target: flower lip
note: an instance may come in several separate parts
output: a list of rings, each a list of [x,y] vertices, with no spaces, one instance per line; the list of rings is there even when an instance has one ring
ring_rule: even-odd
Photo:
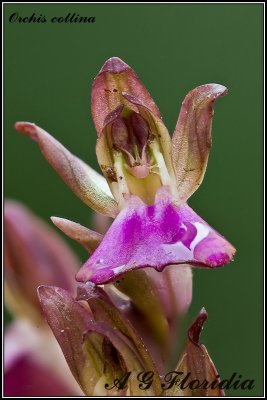
[[[135,196],[127,196],[126,205],[111,226],[100,245],[90,258],[83,266],[76,276],[76,280],[84,282],[90,281],[96,284],[100,284],[115,281],[129,271],[136,269],[148,267],[161,271],[168,265],[188,264],[206,268],[217,268],[230,262],[235,252],[234,247],[204,221],[186,204],[175,206],[166,186],[159,189],[154,205],[148,206]]]
[[[116,73],[121,73],[126,70],[131,68],[128,65],[118,57],[112,57],[106,61],[102,67],[100,71],[100,73],[105,72]]]

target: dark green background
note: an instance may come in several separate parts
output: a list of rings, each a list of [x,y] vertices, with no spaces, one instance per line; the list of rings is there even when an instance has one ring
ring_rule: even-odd
[[[237,396],[262,395],[262,275],[262,83],[263,6],[259,4],[211,4],[172,5],[74,4],[51,5],[45,4],[5,4],[5,195],[23,202],[48,221],[51,215],[60,215],[89,226],[91,211],[73,195],[42,157],[35,143],[17,133],[13,127],[15,120],[28,120],[36,123],[51,133],[75,154],[96,168],[95,144],[96,136],[90,113],[90,92],[93,79],[106,59],[112,56],[120,57],[133,67],[154,98],[170,131],[174,128],[182,100],[189,90],[201,84],[215,82],[223,84],[229,88],[229,95],[216,103],[213,129],[213,146],[204,183],[190,201],[190,205],[237,247],[235,262],[216,271],[194,270],[194,298],[188,317],[188,324],[203,305],[210,315],[202,336],[222,378],[228,378],[234,371],[248,379],[255,379],[255,389],[251,391],[229,390],[228,395]],[[83,16],[96,16],[95,24],[10,24],[7,19],[15,10],[22,16],[42,13],[48,18],[65,15],[69,12],[75,12]],[[72,242],[70,243],[79,254],[83,262],[87,254]]]

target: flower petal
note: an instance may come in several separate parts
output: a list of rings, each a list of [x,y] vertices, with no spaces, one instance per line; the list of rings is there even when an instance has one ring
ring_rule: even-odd
[[[116,280],[127,272],[137,268],[152,267],[161,272],[166,265],[189,263],[193,265],[212,268],[221,266],[230,262],[235,251],[232,245],[228,242],[194,212],[187,204],[175,205],[166,188],[161,188],[157,195],[155,205],[148,206],[135,196],[129,196],[126,206],[117,217],[106,234],[103,240],[97,249],[76,275],[76,280],[84,282],[90,281],[97,284],[101,284]]]
[[[40,307],[36,291],[37,287],[41,284],[55,284],[71,291],[75,288],[74,276],[79,267],[79,261],[57,233],[37,217],[31,213],[28,209],[19,203],[14,201],[6,201],[4,209],[4,225],[5,229],[4,233],[5,255],[4,263],[5,267],[5,279],[6,287],[5,294],[7,307],[15,314],[24,315],[39,322],[43,319],[40,313]]]
[[[140,81],[133,70],[127,64],[117,57],[112,57],[106,61],[96,78],[95,78],[92,90],[92,101],[91,99],[92,114],[95,126],[99,136],[101,135],[105,120],[109,113],[122,104],[128,104],[122,96],[122,92],[128,92],[141,99],[153,113],[160,118],[160,114],[158,109],[150,95],[143,84]]]
[[[112,196],[104,177],[99,174],[81,160],[72,154],[62,145],[48,133],[34,124],[26,122],[17,122],[15,126],[19,132],[28,136],[37,142],[41,150],[42,154],[63,180],[70,188],[83,202],[94,210],[105,215],[115,217],[118,212],[116,203]]]
[[[227,94],[227,90],[224,86],[217,84],[207,84],[198,87],[187,94],[183,103],[172,140],[172,156],[177,178],[177,187],[181,203],[186,201],[199,186],[203,180],[208,160],[211,144],[211,130],[213,114],[212,105],[216,99]]]
[[[200,397],[213,396],[224,396],[224,391],[218,387],[220,381],[218,374],[205,346],[199,342],[199,337],[204,323],[207,319],[207,314],[204,308],[203,308],[191,326],[188,331],[188,338],[186,347],[175,370],[177,372],[182,372],[183,374],[179,376],[181,382],[189,372],[190,374],[187,384],[195,385],[191,381],[197,380],[201,387],[190,387],[183,388],[177,384],[172,386],[170,389],[165,391],[165,396],[196,396]],[[165,388],[168,389],[170,381],[172,377],[171,374],[175,376],[175,374],[170,373],[165,376]],[[207,388],[212,384],[213,381],[215,386]],[[199,385],[196,381],[195,386]],[[205,380],[207,386],[205,388]]]
[[[93,231],[79,224],[69,220],[63,218],[55,217],[51,217],[52,222],[63,232],[69,237],[74,240],[81,244],[91,253],[97,248],[103,238],[103,235]]]

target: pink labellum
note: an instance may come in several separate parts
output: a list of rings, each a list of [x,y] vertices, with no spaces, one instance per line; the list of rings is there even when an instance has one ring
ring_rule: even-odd
[[[159,191],[154,205],[148,206],[136,197],[130,196],[124,208],[110,227],[99,247],[84,265],[76,276],[77,280],[84,282],[90,281],[97,284],[101,284],[116,280],[127,272],[138,268],[151,267],[161,272],[167,265],[188,263],[199,267],[213,268],[221,266],[230,262],[235,252],[234,247],[203,220],[185,203],[176,207],[165,188]]]

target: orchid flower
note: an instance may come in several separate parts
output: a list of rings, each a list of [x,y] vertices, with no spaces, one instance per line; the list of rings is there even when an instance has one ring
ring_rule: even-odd
[[[94,210],[105,215],[116,218],[97,249],[82,267],[76,276],[77,281],[99,284],[117,281],[130,271],[146,267],[161,271],[167,266],[174,265],[178,269],[180,264],[189,264],[197,267],[216,268],[228,263],[232,260],[235,250],[229,242],[212,228],[188,206],[187,201],[201,183],[206,169],[211,143],[212,106],[215,100],[227,93],[227,88],[218,84],[206,84],[191,91],[184,100],[172,139],[163,123],[158,109],[150,95],[129,66],[118,58],[110,58],[104,65],[94,81],[92,92],[92,115],[98,136],[96,148],[97,158],[104,177],[73,155],[48,133],[32,123],[18,122],[15,128],[20,132],[29,136],[38,143],[44,156],[56,171],[77,196]],[[72,231],[76,230],[77,226],[72,225]]]
[[[187,201],[201,183],[206,169],[211,143],[211,129],[214,101],[227,93],[226,87],[216,84],[206,84],[193,90],[185,97],[172,139],[163,123],[158,109],[151,97],[132,69],[119,58],[111,58],[104,65],[94,81],[92,92],[92,114],[97,133],[96,155],[103,175],[97,172],[71,153],[47,132],[32,123],[18,122],[15,129],[36,141],[46,159],[75,194],[86,204],[98,213],[115,219],[104,235],[64,218],[52,217],[52,222],[68,236],[82,244],[91,255],[76,275],[76,281],[81,282],[76,300],[67,290],[46,284],[38,289],[42,310],[63,352],[72,373],[86,395],[145,395],[161,395],[188,395],[220,396],[224,393],[218,388],[182,391],[168,385],[168,377],[162,382],[169,353],[166,346],[168,340],[172,350],[171,331],[177,317],[183,315],[190,305],[192,296],[192,278],[191,267],[214,268],[227,264],[233,259],[235,249],[228,241],[211,227],[188,206]],[[200,330],[207,317],[206,311],[202,310],[188,332],[188,343],[176,367],[192,372],[193,378],[219,381],[216,370],[204,346],[199,343]],[[154,378],[150,386],[146,388],[138,384],[138,371],[153,370]],[[126,376],[128,384],[118,389],[118,377]],[[140,323],[144,316],[148,324]]]
[[[4,264],[5,268],[5,305],[13,315],[14,320],[5,330],[4,349],[5,356],[4,367],[5,371],[4,382],[4,390],[5,396],[45,396],[78,395],[82,392],[70,373],[67,365],[54,337],[44,320],[36,291],[37,287],[42,283],[59,285],[72,293],[76,291],[73,277],[79,266],[79,262],[69,248],[55,232],[20,203],[9,200],[5,202],[4,212],[5,226],[4,238],[5,252]]]

